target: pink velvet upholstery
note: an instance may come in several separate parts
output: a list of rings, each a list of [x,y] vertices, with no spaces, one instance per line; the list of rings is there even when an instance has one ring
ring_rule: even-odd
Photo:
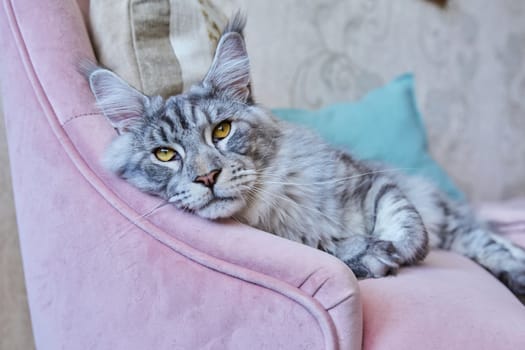
[[[99,164],[100,155],[114,131],[96,110],[87,85],[74,66],[79,57],[94,57],[81,13],[75,2],[62,0],[4,0],[1,7],[2,89],[22,253],[35,340],[38,349],[356,349],[361,345],[362,324],[361,304],[356,280],[343,263],[321,252],[233,223],[211,223],[179,212],[168,206],[157,209],[159,200],[140,193],[103,170]]]
[[[449,252],[437,251],[431,253],[420,266],[402,269],[398,277],[361,281],[360,286],[363,303],[364,325],[363,349],[487,349],[525,349],[525,308],[506,288],[487,272],[469,260]],[[504,228],[503,235],[525,248],[525,199],[484,205],[477,209],[480,216],[498,228]]]
[[[484,270],[465,258],[449,252],[432,252],[422,265],[403,269],[397,277],[362,281],[360,285],[363,302],[364,324],[364,349],[440,349],[455,350],[474,349],[478,350],[503,349],[525,349],[525,308],[507,289]]]
[[[478,208],[479,214],[489,222],[496,229],[504,236],[525,247],[525,198],[517,198],[503,203],[485,203]]]
[[[212,223],[181,213],[134,189],[101,168],[98,158],[114,132],[94,107],[87,85],[75,71],[74,64],[79,57],[94,57],[81,13],[86,14],[86,1],[82,2],[81,11],[73,0],[1,0],[0,31],[2,53],[0,71],[22,253],[35,340],[38,349],[360,349],[525,349],[525,308],[495,279],[472,262],[451,253],[433,252],[422,265],[405,269],[396,277],[357,282],[347,267],[337,260],[323,253],[232,222]]]

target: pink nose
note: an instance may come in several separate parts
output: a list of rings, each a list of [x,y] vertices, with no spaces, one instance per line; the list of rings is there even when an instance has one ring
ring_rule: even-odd
[[[197,176],[194,180],[193,182],[198,183],[200,183],[207,187],[212,188],[216,182],[217,178],[221,171],[221,169],[215,169],[217,170],[212,170],[212,171],[205,175]]]

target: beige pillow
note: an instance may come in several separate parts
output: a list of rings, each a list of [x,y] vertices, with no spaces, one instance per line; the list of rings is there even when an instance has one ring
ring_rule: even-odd
[[[201,79],[207,71],[222,28],[226,22],[225,16],[208,0],[153,0],[149,1],[139,0],[90,0],[90,26],[93,45],[99,62],[119,75],[133,86],[146,94],[166,96],[180,93]]]

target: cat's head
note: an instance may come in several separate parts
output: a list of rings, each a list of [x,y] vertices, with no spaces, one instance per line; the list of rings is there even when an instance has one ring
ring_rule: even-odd
[[[254,103],[251,96],[249,62],[242,33],[244,22],[240,17],[236,17],[225,30],[219,41],[211,67],[202,81],[187,92],[167,99],[146,96],[133,88],[111,71],[96,66],[87,73],[91,88],[102,111],[119,133],[106,152],[105,163],[110,169],[142,190],[159,196],[173,203],[176,207],[193,212],[203,217],[212,219],[232,216],[246,205],[259,172],[265,166],[275,149],[275,141],[279,131],[274,118],[264,109]]]

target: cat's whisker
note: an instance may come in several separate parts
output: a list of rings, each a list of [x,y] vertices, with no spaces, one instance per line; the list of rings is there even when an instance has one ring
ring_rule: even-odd
[[[257,199],[255,195],[249,190],[252,188],[246,185],[241,185],[240,187],[247,190],[247,191],[241,194],[241,196],[247,203],[251,204],[252,202],[256,202]],[[248,200],[247,201],[244,197],[245,194],[248,198]]]
[[[131,222],[135,222],[138,220],[145,219],[159,209],[171,203],[168,202],[164,200],[163,200],[157,205],[156,205],[145,212],[132,218]],[[125,231],[130,227],[134,225],[132,224],[127,224],[121,229],[114,233],[119,234]]]
[[[279,170],[283,172],[287,172],[285,171],[290,170],[292,169],[288,169],[282,165],[274,165],[276,166],[263,167],[255,169],[253,169],[257,172],[262,172],[266,171]],[[389,172],[403,170],[411,170],[420,169],[420,167],[398,167],[394,168],[393,167],[389,168],[377,170],[379,172]]]
[[[287,197],[279,195],[263,189],[262,188],[252,187],[254,188],[250,188],[255,191],[259,194],[265,194],[272,197],[286,201],[295,205],[300,208],[322,216],[328,220],[342,230],[344,227],[339,223],[333,219],[331,218],[321,211],[315,208],[313,208],[298,204],[298,203]],[[264,201],[263,197],[259,196],[258,199],[260,199]]]
[[[255,187],[249,187],[248,190],[247,194],[249,194],[254,202],[256,202],[259,200],[265,203],[267,207],[271,208],[272,207],[274,206],[274,199],[271,195],[270,198],[265,198],[265,197],[261,195],[263,191],[259,188],[254,186]]]
[[[145,218],[149,216],[159,209],[165,206],[170,204],[168,201],[162,200],[159,204],[150,209],[146,212],[136,217],[135,219],[140,219]]]
[[[260,200],[265,203],[268,207],[273,207],[273,203],[267,202],[269,201],[265,198],[261,196],[257,196],[258,193],[259,195],[258,189],[254,187],[249,187],[248,190],[247,194],[251,196],[252,200],[255,202],[258,200]]]
[[[418,168],[395,168],[393,169],[388,169],[368,172],[354,175],[346,177],[338,178],[324,181],[302,182],[296,182],[274,181],[275,182],[269,181],[264,181],[265,183],[274,184],[286,185],[303,186],[315,185],[332,184],[362,177],[369,175],[373,175],[376,174],[393,172],[405,170],[412,170]],[[282,179],[282,176],[277,176],[269,174],[263,173],[259,173],[260,179],[266,179],[277,178]]]

